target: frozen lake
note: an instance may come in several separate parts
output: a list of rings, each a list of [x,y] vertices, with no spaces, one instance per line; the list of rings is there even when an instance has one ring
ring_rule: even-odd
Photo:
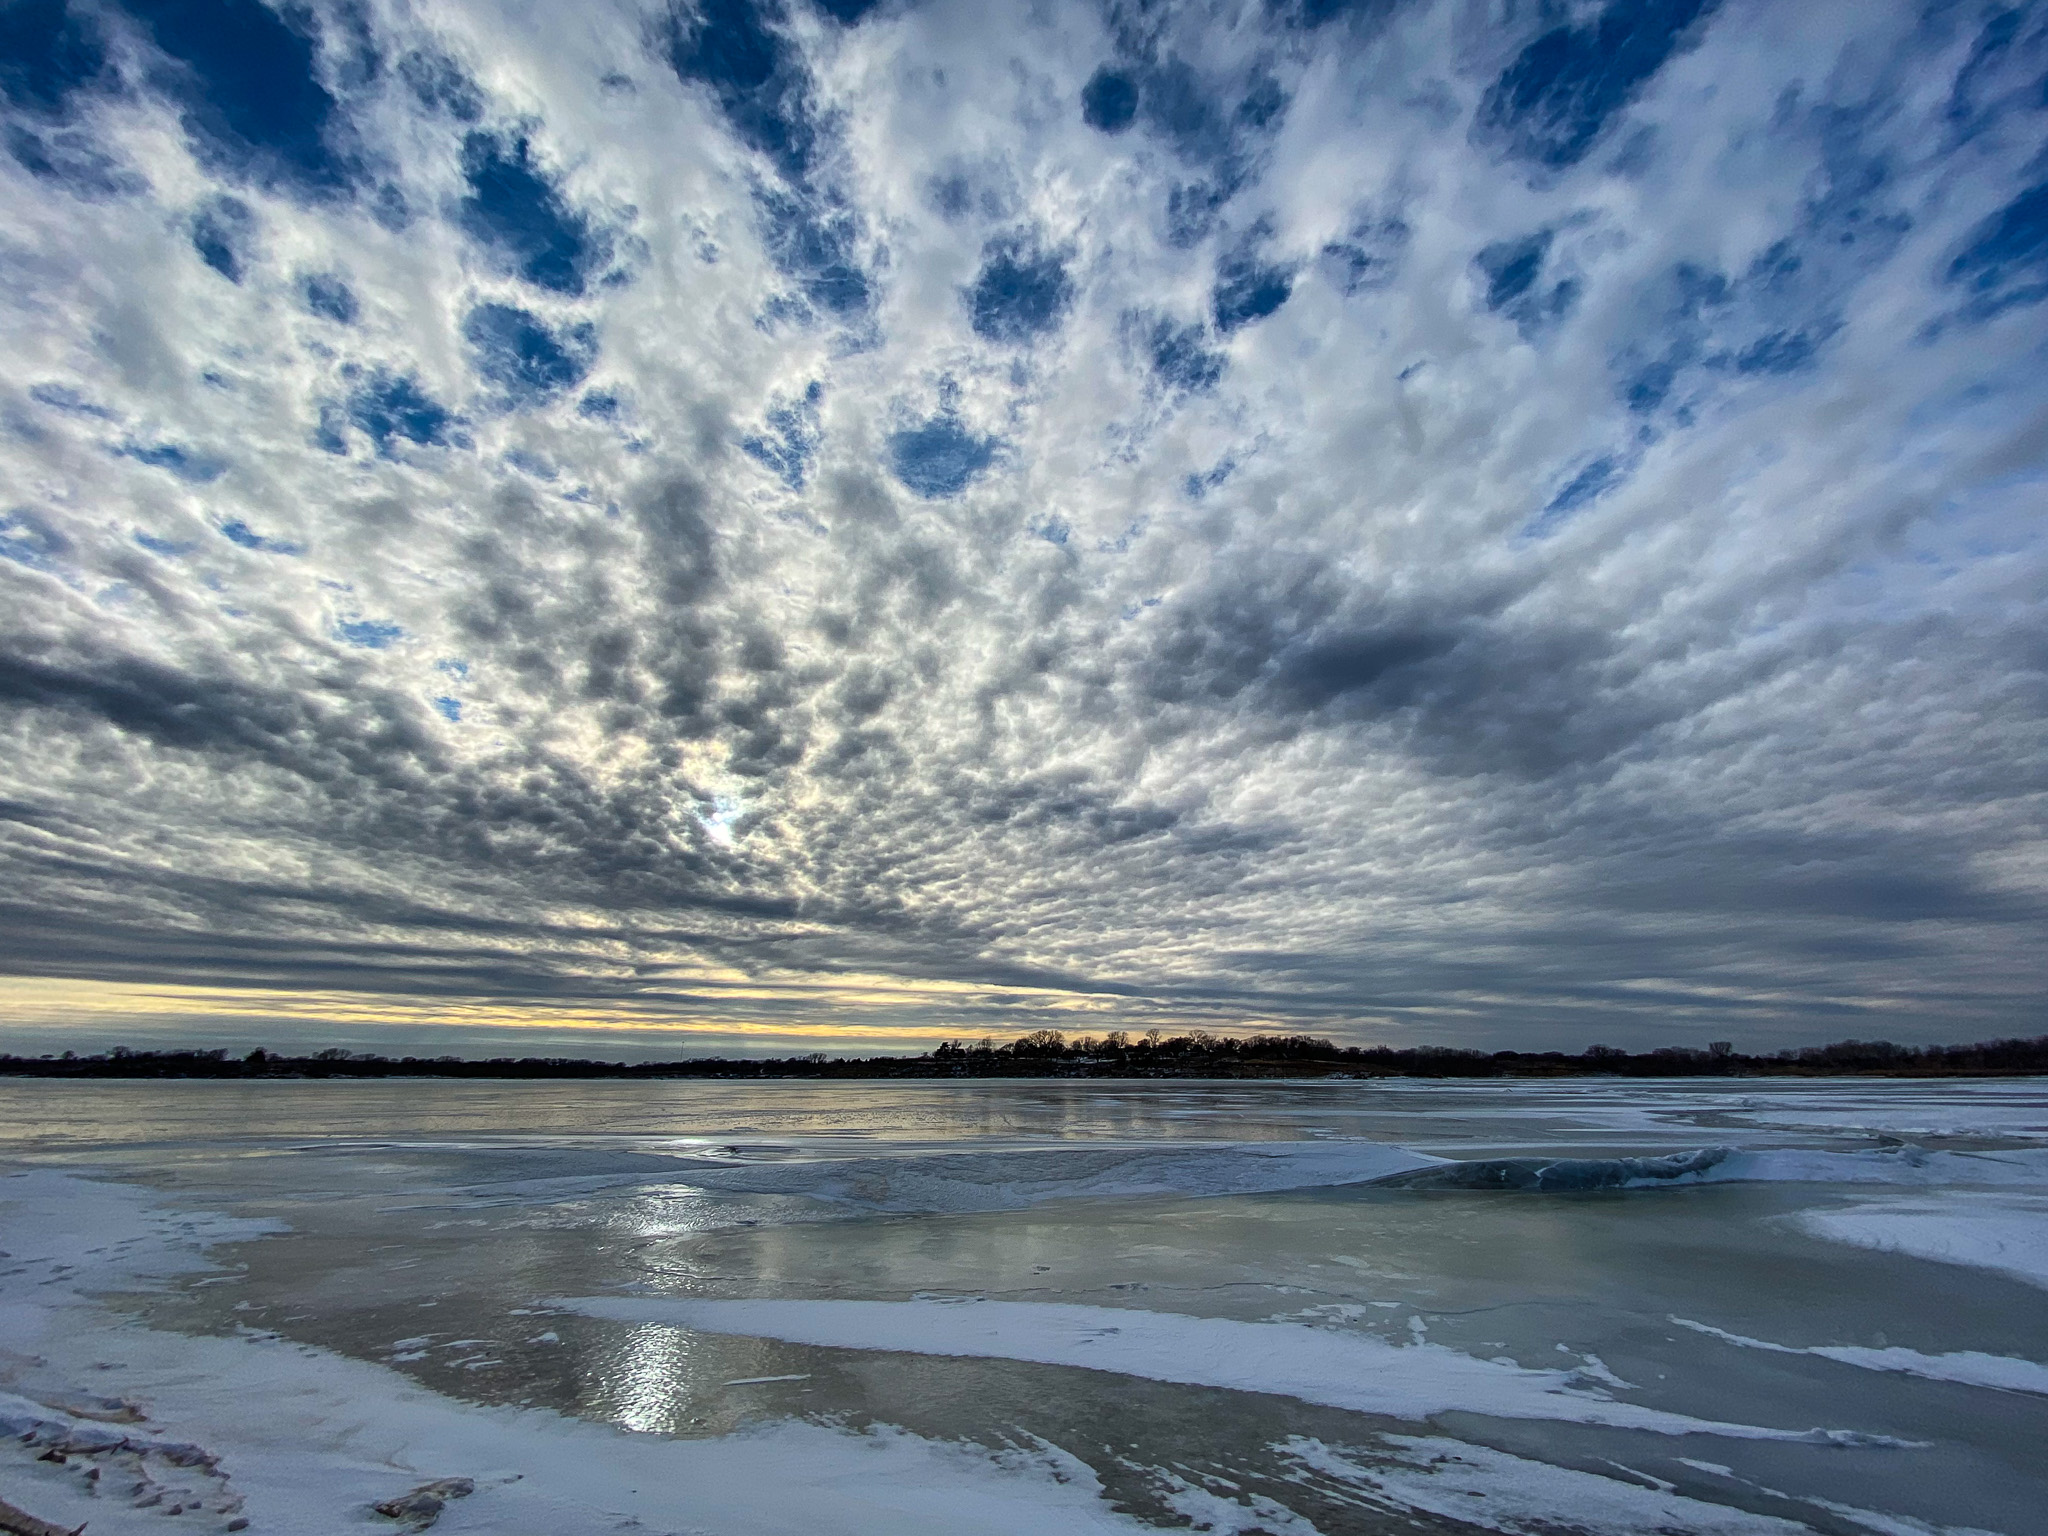
[[[181,1526],[299,1533],[401,1528],[369,1507],[438,1477],[471,1480],[436,1531],[693,1533],[1207,1531],[1299,1536],[1389,1532],[2048,1532],[2048,1082],[1319,1082],[491,1083],[395,1082],[0,1083],[0,1426],[35,1437],[0,1453],[0,1496],[95,1535]]]

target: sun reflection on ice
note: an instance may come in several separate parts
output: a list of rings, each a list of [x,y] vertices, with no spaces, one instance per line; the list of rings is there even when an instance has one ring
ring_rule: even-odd
[[[618,1348],[616,1370],[608,1373],[604,1384],[611,1399],[612,1417],[626,1429],[646,1433],[674,1433],[693,1373],[693,1338],[680,1330],[650,1325],[631,1329]]]

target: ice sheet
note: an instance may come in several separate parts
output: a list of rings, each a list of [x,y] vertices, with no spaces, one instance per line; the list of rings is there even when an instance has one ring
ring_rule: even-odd
[[[1445,1161],[1384,1176],[1384,1182],[1400,1186],[1557,1192],[1738,1182],[1795,1182],[1921,1186],[2048,1186],[2048,1148],[1954,1153],[1904,1145],[1850,1152],[1785,1149],[1747,1151],[1725,1146],[1696,1148],[1656,1156],[1471,1158]]]
[[[1569,1511],[1569,1530],[1588,1536],[1640,1536],[1647,1532],[1683,1532],[1690,1536],[1810,1536],[1811,1526],[1692,1499],[1674,1490],[1551,1465],[1447,1438],[1387,1436],[1379,1443],[1404,1454],[1392,1458],[1336,1449],[1311,1438],[1295,1437],[1276,1447],[1308,1473],[1355,1491],[1372,1505],[1406,1513],[1443,1516],[1514,1536],[1551,1536],[1559,1530],[1559,1511]]]
[[[1852,1131],[1908,1137],[1945,1136],[2048,1140],[2048,1109],[2039,1080],[2005,1081],[1906,1080],[1879,1084],[1831,1083],[1818,1090],[1781,1084],[1767,1097],[1751,1097],[1733,1107],[1745,1122],[1761,1126],[1806,1128],[1829,1132]]]
[[[435,1476],[472,1476],[478,1492],[447,1507],[436,1533],[546,1531],[553,1536],[597,1536],[633,1522],[652,1531],[714,1531],[742,1536],[813,1536],[820,1530],[888,1536],[922,1532],[1023,1536],[1132,1532],[1147,1528],[1110,1510],[1089,1467],[1049,1446],[1000,1455],[889,1430],[860,1434],[791,1421],[712,1441],[682,1441],[639,1435],[538,1410],[481,1409],[438,1396],[385,1369],[257,1333],[242,1339],[188,1337],[121,1322],[84,1294],[89,1287],[132,1286],[205,1266],[204,1242],[251,1233],[249,1224],[163,1213],[141,1190],[44,1171],[0,1179],[0,1328],[13,1397],[5,1405],[59,1431],[197,1446],[219,1471],[155,1456],[140,1464],[163,1499],[146,1509],[91,1489],[80,1477],[90,1453],[58,1468],[15,1440],[0,1447],[13,1500],[67,1526],[90,1520],[95,1536],[164,1530],[163,1512],[191,1486],[192,1511],[240,1507],[256,1529],[282,1536],[323,1536],[352,1527],[389,1529],[367,1507]],[[141,1405],[144,1423],[115,1427],[83,1421],[48,1404],[79,1395],[78,1380]],[[220,1530],[216,1519],[185,1528]]]
[[[2048,1289],[2048,1196],[1961,1190],[1932,1197],[1874,1201],[1846,1207],[1808,1210],[1793,1218],[1804,1231],[1830,1240],[1948,1263],[1990,1270]]]
[[[1106,1371],[1173,1383],[1283,1395],[1314,1403],[1419,1422],[1453,1409],[1511,1418],[1555,1420],[1647,1430],[1668,1435],[1709,1434],[1745,1439],[1884,1444],[1884,1438],[1831,1429],[1790,1430],[1708,1421],[1612,1399],[1583,1372],[1527,1368],[1424,1343],[1393,1345],[1376,1336],[1288,1323],[1260,1323],[1086,1305],[958,1300],[879,1301],[758,1299],[714,1300],[656,1297],[584,1297],[555,1303],[585,1316],[834,1347],[1022,1361]]]
[[[1019,1209],[1053,1200],[1155,1196],[1215,1196],[1364,1183],[1443,1162],[1439,1158],[1382,1142],[1303,1140],[1105,1148],[1095,1147],[955,1153],[927,1156],[759,1162],[707,1169],[696,1165],[677,1177],[695,1186],[732,1193],[796,1194],[877,1211],[962,1213]]]
[[[2025,1359],[1973,1351],[1951,1352],[1931,1355],[1901,1347],[1823,1346],[1791,1346],[1744,1336],[1697,1321],[1674,1316],[1668,1320],[1675,1325],[1742,1347],[1775,1353],[1815,1356],[1862,1368],[2004,1390],[2048,1395],[2048,1365]]]
[[[1839,1249],[1843,1290],[1750,1309],[1778,1257],[1813,1258],[1784,1213],[1987,1217],[2008,1228],[2048,1195],[2039,1152],[1873,1149],[1823,1122],[2015,1131],[2041,1087],[1007,1085],[940,1092],[777,1084],[620,1095],[570,1085],[376,1087],[395,1127],[376,1138],[354,1085],[283,1086],[271,1115],[288,1134],[256,1146],[242,1117],[204,1116],[205,1085],[124,1086],[110,1126],[129,1139],[63,1154],[174,1181],[185,1201],[262,1201],[306,1230],[283,1244],[259,1243],[244,1275],[190,1276],[220,1237],[252,1237],[263,1227],[153,1209],[160,1196],[107,1183],[0,1179],[0,1420],[88,1448],[102,1438],[138,1448],[48,1466],[0,1436],[0,1474],[16,1500],[100,1536],[167,1528],[158,1513],[86,1498],[75,1476],[83,1461],[130,1454],[163,1487],[245,1499],[258,1531],[390,1529],[366,1513],[373,1500],[437,1475],[477,1476],[435,1531],[1088,1531],[1145,1529],[1099,1497],[1094,1471],[1042,1442],[1009,1457],[950,1442],[954,1390],[985,1409],[974,1432],[1015,1426],[1072,1445],[1115,1485],[1122,1507],[1219,1534],[1451,1519],[1500,1531],[1765,1533],[1781,1528],[1711,1501],[1789,1512],[1739,1488],[1673,1469],[1675,1451],[1799,1492],[1819,1528],[1933,1532],[1943,1516],[2018,1536],[2040,1479],[2025,1467],[2041,1412],[2026,1294],[1986,1278],[1956,1326],[1917,1305],[1956,1287],[1956,1274]],[[811,1362],[798,1351],[650,1325],[557,1319],[540,1350],[457,1348],[543,1295],[648,1284],[647,1300],[702,1273],[718,1295],[909,1296],[920,1286],[999,1296],[1296,1315],[1320,1359],[1170,1333],[1153,1351],[1193,1363],[1155,1375],[1244,1391],[1202,1397],[1200,1444],[1179,1419],[1123,1421],[1129,1376],[1005,1370],[975,1359]],[[1429,1149],[1661,1186],[1621,1200],[1358,1197],[1182,1204],[1190,1196],[1367,1184],[1440,1165]],[[1250,1395],[1277,1388],[1267,1364],[1306,1380],[1303,1397],[1467,1403],[1525,1460],[1459,1441],[1456,1415],[1423,1430]],[[1682,1334],[1669,1378],[1630,1354],[1605,1301],[1558,1313],[1552,1294],[1639,1301],[1637,1323],[1670,1312],[1732,1324],[1725,1344]],[[262,1324],[242,1338],[189,1338],[123,1323],[88,1294],[186,1275],[192,1306],[152,1307],[196,1329]],[[629,1429],[705,1434],[746,1414],[812,1411],[739,1437],[681,1442],[545,1412],[474,1408],[429,1388],[511,1404],[528,1396]],[[1859,1452],[1683,1433],[1806,1438],[1814,1420],[1936,1442],[1924,1452]],[[380,1360],[383,1343],[442,1324],[415,1377],[304,1346],[272,1329]],[[1585,1428],[1649,1405],[1750,1422],[1721,1426],[1667,1414],[1662,1435]],[[863,1214],[1006,1212],[1083,1199],[1123,1204],[1013,1219],[859,1220]],[[1335,1462],[1288,1483],[1281,1413]],[[67,1405],[130,1396],[149,1416],[137,1425],[80,1419]],[[1387,1341],[1386,1313],[1404,1307],[1430,1319],[1419,1350]],[[498,1261],[511,1231],[532,1236],[541,1265],[515,1274]],[[132,1115],[161,1099],[190,1120],[189,1141]],[[1360,1340],[1398,1371],[1331,1356],[1332,1341]],[[1165,1316],[1171,1329],[1215,1321],[1105,1308],[1111,1327]],[[1909,1337],[1919,1351],[1808,1342]],[[509,1205],[443,1221],[414,1207]],[[1816,1132],[1744,1127],[1754,1109]],[[1191,1407],[1194,1392],[1147,1388],[1146,1401]],[[1740,1179],[1753,1187],[1693,1192],[1668,1185]],[[32,1370],[8,1350],[36,1349],[50,1365]]]
[[[1908,1145],[1853,1152],[1834,1152],[1785,1149],[1734,1152],[1700,1176],[1706,1182],[1739,1181],[1803,1182],[1929,1186],[2048,1186],[2048,1148],[1966,1152],[1934,1151]]]
[[[1180,1143],[1163,1146],[1077,1146],[841,1157],[805,1153],[766,1160],[712,1161],[700,1157],[659,1162],[664,1181],[722,1194],[799,1196],[867,1212],[962,1214],[1014,1210],[1065,1200],[1224,1196],[1373,1184],[1546,1190],[1635,1187],[1711,1182],[1813,1182],[1927,1186],[1968,1185],[2048,1185],[2048,1149],[1953,1153],[1906,1146],[1848,1152],[1699,1148],[1653,1157],[1448,1159],[1386,1142],[1318,1139],[1243,1143]],[[468,1190],[468,1203],[547,1203],[572,1195],[650,1181],[637,1156],[630,1173],[494,1181]]]

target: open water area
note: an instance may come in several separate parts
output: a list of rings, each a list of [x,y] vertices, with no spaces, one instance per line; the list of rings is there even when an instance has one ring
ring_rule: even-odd
[[[0,1495],[109,1532],[163,1528],[166,1488],[191,1529],[393,1529],[370,1504],[420,1478],[469,1478],[437,1529],[520,1532],[1200,1530],[1237,1533],[2048,1532],[2048,1082],[1583,1079],[1554,1082],[15,1082],[0,1089],[0,1418],[30,1440],[0,1462]],[[129,1406],[131,1445],[92,1451],[86,1397]],[[149,1436],[202,1446],[212,1463],[178,1485]],[[140,1458],[139,1491],[86,1474],[112,1454]],[[63,1465],[33,1453],[76,1431]]]

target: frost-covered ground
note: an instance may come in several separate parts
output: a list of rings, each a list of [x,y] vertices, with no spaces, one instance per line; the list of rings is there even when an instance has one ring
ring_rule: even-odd
[[[301,1532],[420,1528],[500,1532],[1206,1532],[1823,1533],[2039,1532],[2047,1496],[2048,1083],[507,1084],[503,1083],[23,1083],[0,1089],[0,1498],[93,1536],[171,1529]],[[373,1506],[454,1478],[399,1519]]]

